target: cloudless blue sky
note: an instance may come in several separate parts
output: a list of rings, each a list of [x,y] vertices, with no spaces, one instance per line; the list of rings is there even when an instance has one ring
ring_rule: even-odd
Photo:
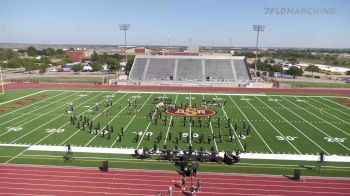
[[[192,45],[211,45],[211,39],[213,38],[215,46],[229,46],[229,41],[232,37],[232,46],[255,46],[256,33],[252,29],[252,24],[262,24],[266,26],[265,31],[261,33],[260,42],[261,47],[325,47],[350,48],[350,1],[346,0],[229,0],[0,0],[0,42],[5,43],[72,44],[123,44],[123,34],[119,29],[118,25],[124,23],[131,23],[131,29],[127,34],[128,44],[146,44],[167,45],[167,37],[171,36],[170,45],[188,45],[190,35],[192,39]],[[265,14],[265,8],[335,8],[335,14],[319,15],[287,15]]]

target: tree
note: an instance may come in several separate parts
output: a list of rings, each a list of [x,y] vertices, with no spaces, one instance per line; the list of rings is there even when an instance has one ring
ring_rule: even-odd
[[[22,66],[22,63],[20,59],[18,58],[12,58],[8,61],[7,66],[7,67],[12,68],[18,68]]]
[[[83,65],[81,64],[75,64],[72,68],[72,69],[75,73],[79,72],[83,70]]]
[[[319,72],[320,71],[319,67],[318,67],[315,65],[308,65],[310,66],[306,67],[305,71],[313,72],[312,73],[312,77],[314,72]]]
[[[301,76],[303,74],[303,70],[302,69],[295,66],[291,66],[286,72],[286,74],[293,76],[294,79],[296,76]]]
[[[40,65],[39,68],[39,72],[41,75],[45,73],[46,73],[47,69],[47,66],[45,65]]]
[[[94,62],[91,66],[94,72],[95,71],[101,71],[102,69],[102,64],[98,62]]]
[[[27,48],[27,52],[28,56],[34,56],[32,57],[37,56],[38,52],[34,47],[31,46]]]
[[[51,57],[54,57],[56,54],[56,50],[52,48],[47,48],[47,55]]]

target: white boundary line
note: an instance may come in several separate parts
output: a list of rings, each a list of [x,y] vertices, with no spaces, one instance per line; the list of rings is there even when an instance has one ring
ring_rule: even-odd
[[[264,102],[257,97],[254,98],[256,98],[261,102],[267,106],[271,110],[279,116],[286,122],[294,128],[301,134],[314,144],[320,149],[324,151],[325,153],[329,155],[330,153],[328,152],[324,149],[318,144],[310,138],[305,134],[298,128],[291,123],[276,111],[269,106]]]
[[[287,141],[299,154],[303,154],[287,139],[286,139],[285,135],[280,132],[265,116],[258,110],[254,107],[254,105],[249,102],[251,101],[246,101],[256,112],[260,114],[260,116],[264,118],[267,123],[275,130],[279,133],[278,134],[284,138],[284,141]],[[244,98],[243,95],[242,98]]]
[[[186,92],[166,91],[166,94],[173,94],[186,95],[190,94],[197,95],[203,95],[201,94],[208,95],[212,95],[229,96],[227,95],[236,96],[276,96],[295,97],[330,97],[345,98],[349,98],[345,96],[335,96],[327,95],[323,96],[317,95],[296,95],[274,94],[256,93],[225,93],[215,92],[211,93],[199,92]],[[125,90],[121,90],[118,92],[123,93],[132,93],[151,94],[161,94],[165,92],[163,91],[149,91]],[[55,89],[51,89],[49,90],[44,90],[47,91],[61,91],[74,92],[78,90],[63,90]],[[101,91],[98,90],[94,91],[78,91],[81,92],[112,92],[110,91]]]

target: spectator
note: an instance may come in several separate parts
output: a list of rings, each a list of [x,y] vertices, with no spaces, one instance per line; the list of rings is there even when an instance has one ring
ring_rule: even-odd
[[[202,182],[201,178],[200,180],[199,178],[197,181],[197,192],[201,192]]]
[[[170,187],[169,185],[168,194],[170,196],[172,196],[172,191],[173,193],[172,189],[171,185]]]

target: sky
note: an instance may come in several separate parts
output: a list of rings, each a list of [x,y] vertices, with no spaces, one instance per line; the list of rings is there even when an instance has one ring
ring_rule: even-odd
[[[231,0],[0,0],[0,43],[62,44],[85,44],[118,45],[124,43],[124,33],[119,30],[119,24],[126,23],[132,25],[127,34],[127,45],[167,45],[169,36],[170,45],[189,45],[191,36],[191,46],[217,46],[250,47],[255,46],[257,32],[253,31],[252,24],[265,24],[264,32],[260,32],[259,41],[259,47],[350,48],[350,0]],[[300,9],[308,10],[302,13]],[[288,8],[290,13],[285,12]]]

